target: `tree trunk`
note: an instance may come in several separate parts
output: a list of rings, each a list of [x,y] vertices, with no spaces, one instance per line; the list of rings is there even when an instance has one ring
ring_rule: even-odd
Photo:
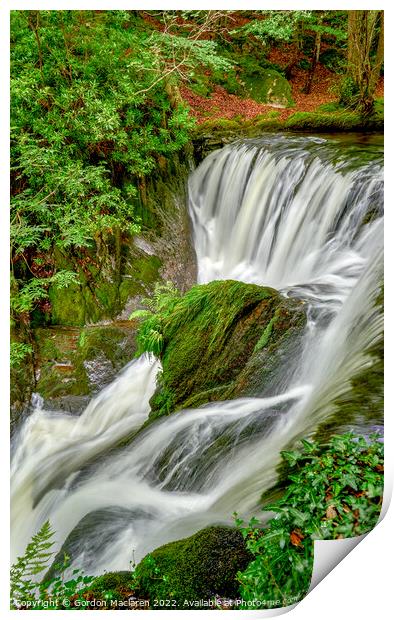
[[[348,67],[347,71],[353,82],[356,88],[355,102],[352,106],[359,109],[362,114],[369,115],[373,110],[373,97],[380,69],[383,59],[383,48],[384,36],[382,11],[361,11],[349,11],[348,26]],[[378,17],[381,17],[380,24],[380,31],[376,53],[376,59],[373,67],[371,64],[371,54],[373,51],[376,32],[378,21]]]
[[[384,58],[384,11],[379,11],[379,22],[380,28],[377,48],[375,62],[372,70],[370,82],[371,88],[372,93],[374,93],[379,79],[380,73]]]
[[[321,31],[317,29],[315,37],[315,45],[313,59],[312,63],[303,91],[306,94],[310,94],[311,92],[313,80],[317,64],[318,64],[320,55],[321,45]],[[319,18],[318,25],[319,27],[321,24],[321,18]]]

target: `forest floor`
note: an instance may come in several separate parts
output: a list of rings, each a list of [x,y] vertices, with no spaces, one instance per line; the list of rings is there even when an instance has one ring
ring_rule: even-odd
[[[189,104],[192,115],[196,117],[199,124],[209,119],[225,118],[230,119],[236,117],[248,120],[275,109],[279,111],[278,121],[283,121],[296,112],[313,112],[321,105],[337,101],[336,87],[343,76],[331,71],[321,64],[317,64],[310,95],[303,92],[309,71],[298,68],[294,69],[290,81],[295,106],[288,108],[279,108],[272,105],[259,103],[250,98],[244,98],[228,93],[222,86],[216,86],[209,97],[200,96],[184,85],[181,89],[181,94],[184,100]],[[281,66],[286,64],[286,60],[279,50],[272,50],[268,60]],[[384,81],[382,77],[377,85],[376,97],[383,97],[384,89]]]
[[[321,63],[317,63],[310,93],[303,92],[308,78],[309,70],[300,68],[300,59],[310,60],[309,56],[299,51],[293,44],[284,44],[276,47],[272,47],[267,55],[266,60],[284,71],[294,59],[294,64],[289,81],[291,86],[294,105],[288,108],[284,108],[270,104],[262,104],[251,98],[244,98],[238,95],[230,94],[223,86],[215,85],[209,96],[203,96],[195,92],[185,82],[179,90],[183,99],[190,107],[191,114],[197,119],[197,123],[201,124],[208,120],[227,119],[249,120],[274,110],[278,111],[277,122],[285,121],[296,112],[314,112],[322,105],[338,101],[338,86],[344,75],[332,71]],[[239,28],[250,22],[250,17],[246,17],[239,11],[229,11],[227,17],[229,24],[229,29]],[[165,25],[150,12],[142,11],[141,15],[148,26],[161,31],[165,31]],[[384,89],[384,78],[380,77],[375,94],[375,98],[382,98]],[[187,28],[189,23],[185,18],[178,16],[177,23],[180,28]],[[207,32],[199,38],[215,38],[211,32]],[[322,43],[321,53],[331,46],[326,43]],[[231,36],[223,32],[222,37],[231,41]],[[259,19],[259,15],[255,15],[253,19]]]

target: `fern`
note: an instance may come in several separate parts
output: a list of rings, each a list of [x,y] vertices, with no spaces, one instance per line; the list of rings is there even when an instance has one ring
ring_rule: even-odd
[[[34,600],[37,584],[31,578],[37,575],[48,567],[49,561],[53,554],[50,550],[54,543],[52,539],[54,534],[51,528],[49,521],[46,521],[38,532],[33,536],[31,541],[27,546],[24,555],[18,558],[16,563],[12,565],[10,573],[10,601],[11,609],[18,609],[17,602],[19,600],[27,601]]]
[[[162,322],[173,310],[180,298],[180,293],[170,280],[163,284],[156,284],[152,297],[143,299],[142,302],[147,308],[134,311],[128,319],[139,319],[141,322],[138,332],[137,339],[139,347],[136,355],[138,356],[145,352],[153,353],[154,355],[159,356],[163,349],[164,342],[162,330]]]
[[[73,569],[71,579],[65,580],[65,571],[70,568],[71,562],[70,557],[65,553],[62,563],[53,565],[57,575],[44,581],[42,579],[36,580],[36,576],[48,569],[52,557],[54,553],[51,549],[54,544],[53,538],[54,533],[48,520],[35,535],[27,546],[24,555],[18,558],[16,563],[12,565],[10,573],[10,609],[67,609],[71,606],[79,607],[74,602],[83,600],[83,594],[88,586],[92,582],[93,577],[84,575],[80,569]]]

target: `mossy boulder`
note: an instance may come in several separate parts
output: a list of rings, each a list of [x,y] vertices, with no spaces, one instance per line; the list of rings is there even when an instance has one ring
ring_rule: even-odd
[[[265,69],[258,73],[241,77],[244,82],[246,91],[252,99],[260,103],[266,103],[274,106],[283,107],[288,107],[295,104],[292,97],[291,86],[287,79],[277,71],[273,69]]]
[[[151,419],[183,408],[199,406],[210,401],[223,400],[240,396],[261,395],[268,386],[276,368],[288,357],[289,363],[306,321],[304,305],[300,300],[284,298],[275,289],[229,280],[195,286],[176,302],[171,312],[162,321],[163,347],[160,355],[163,371],[159,378],[157,391],[151,400]]]
[[[169,543],[160,547],[149,554],[138,564],[135,575],[140,596],[152,599],[167,599],[176,600],[176,609],[188,609],[192,608],[186,601],[207,600],[211,599],[216,595],[231,598],[237,597],[239,593],[236,577],[237,572],[245,569],[253,557],[245,547],[243,537],[237,529],[220,526],[212,526],[201,530],[189,538]]]
[[[334,105],[332,111],[319,110],[314,112],[297,112],[291,115],[284,123],[284,129],[295,131],[321,131],[328,132],[351,131],[383,131],[383,116],[378,114],[373,115],[369,118],[364,118],[358,113],[341,108],[335,108]],[[329,108],[326,105],[325,109]]]

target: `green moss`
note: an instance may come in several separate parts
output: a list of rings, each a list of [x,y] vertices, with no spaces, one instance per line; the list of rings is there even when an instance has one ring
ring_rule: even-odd
[[[245,84],[245,88],[247,92],[255,101],[283,107],[288,107],[294,105],[290,84],[283,75],[272,69],[267,69],[258,74],[250,75],[243,75],[242,78]]]
[[[88,609],[95,608],[94,601],[99,601],[97,607],[102,608],[100,604],[104,600],[111,609],[128,609],[124,605],[125,601],[134,594],[134,584],[133,573],[130,571],[119,571],[106,573],[94,579],[90,585],[83,591],[83,599],[93,602],[93,607],[89,605]],[[119,600],[120,604],[116,604]]]
[[[209,402],[220,400],[224,400],[232,384],[230,383],[201,392],[191,397],[182,403],[182,408],[194,408],[199,407]]]
[[[377,130],[383,129],[383,119],[373,117],[369,119],[362,118],[358,113],[344,110],[340,110],[332,113],[326,112],[297,112],[289,117],[285,123],[285,128],[293,130],[310,130],[333,131]]]
[[[355,131],[382,132],[384,126],[383,113],[383,100],[376,100],[375,105],[375,113],[369,118],[364,118],[355,112],[344,109],[339,103],[333,102],[320,106],[315,112],[297,112],[284,119],[280,118],[281,111],[272,110],[251,119],[237,118],[229,120],[220,118],[207,120],[197,126],[194,130],[192,136],[195,152],[201,159],[212,151],[240,138],[251,138],[260,136],[263,132],[284,131],[321,132],[325,133],[332,132]]]
[[[305,320],[304,307],[296,300],[285,299],[274,289],[236,281],[226,280],[195,286],[182,297],[176,297],[161,311],[146,320],[139,329],[140,350],[151,350],[160,356],[163,369],[155,395],[151,400],[151,419],[178,409],[236,396],[238,390],[246,393],[253,383],[253,390],[262,389],[262,384],[257,385],[257,378],[264,374],[257,363],[251,369],[250,360],[269,348],[271,354],[286,344],[285,333],[289,339],[302,330]],[[239,384],[239,378],[247,367],[249,373]],[[265,364],[268,376],[272,364]],[[160,336],[160,347],[155,346]]]
[[[38,328],[34,330],[35,363],[40,373],[35,388],[45,399],[71,396],[89,395],[91,391],[100,386],[95,384],[87,371],[86,362],[92,362],[92,366],[97,369],[102,381],[107,382],[133,357],[136,347],[134,330],[128,322],[126,326],[114,324],[81,329],[76,327],[60,327]]]
[[[56,289],[51,287],[49,290],[49,297],[51,304],[51,318],[53,324],[68,325],[83,325],[85,321],[85,300],[80,286],[75,284],[63,289]]]
[[[239,132],[243,126],[243,122],[235,119],[216,118],[207,120],[200,124],[194,129],[193,134],[195,138],[206,135],[212,132],[217,132],[221,131],[226,132]]]
[[[62,289],[50,287],[49,294],[51,305],[51,323],[55,325],[82,326],[88,323],[96,323],[103,320],[114,319],[123,309],[129,298],[135,296],[143,294],[152,287],[153,283],[160,279],[159,270],[162,264],[159,258],[153,255],[145,255],[135,249],[130,238],[126,236],[116,244],[114,239],[110,238],[92,250],[87,250],[77,258],[71,259],[58,250],[54,251],[54,259],[57,267],[77,271],[79,284],[74,284]]]
[[[244,569],[252,558],[251,554],[246,550],[242,536],[237,530],[227,527],[212,526],[200,531],[188,538],[167,544],[157,549],[143,559],[136,569],[136,578],[141,595],[155,599],[172,599],[177,601],[177,609],[188,609],[184,602],[202,599],[211,599],[216,594],[226,597],[236,597],[238,593],[238,585],[235,579],[237,572]]]
[[[273,327],[276,321],[279,317],[277,312],[276,311],[274,315],[265,328],[261,336],[256,344],[254,348],[255,353],[259,351],[265,347],[268,343],[269,340],[272,333]]]

